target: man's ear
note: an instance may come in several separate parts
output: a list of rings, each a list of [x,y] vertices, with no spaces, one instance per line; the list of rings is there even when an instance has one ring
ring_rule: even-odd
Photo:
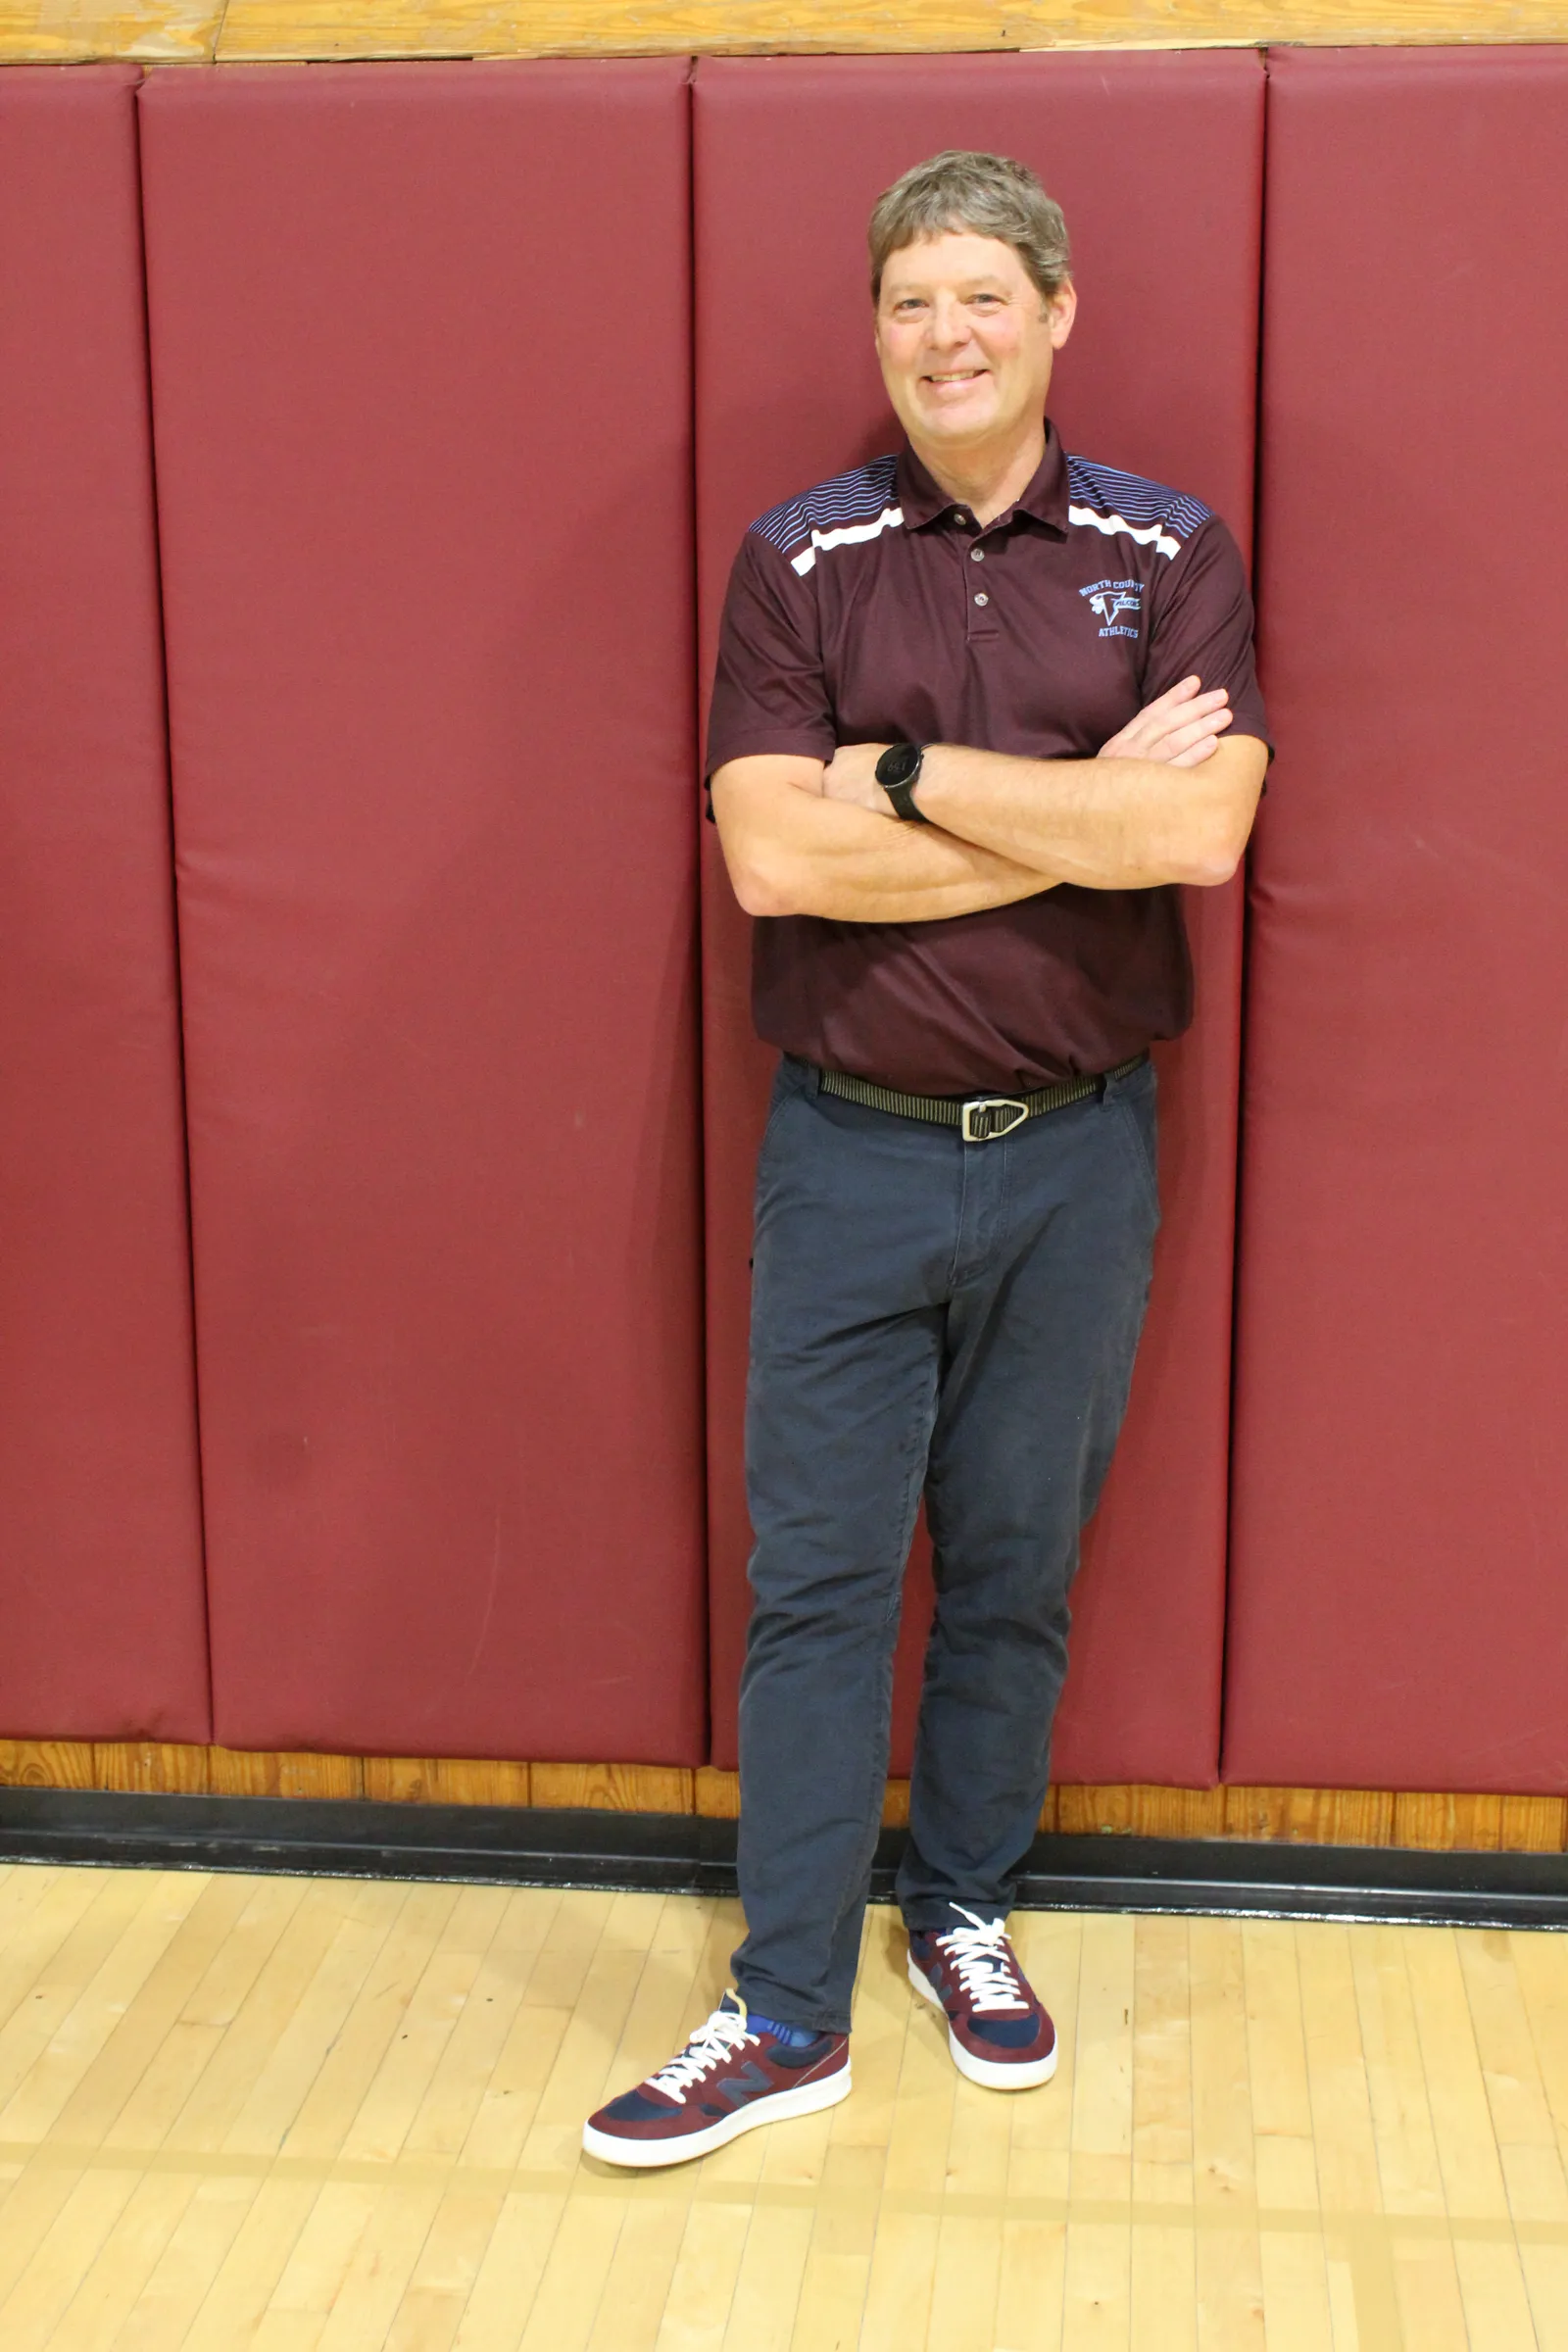
[[[1045,307],[1051,321],[1051,340],[1054,349],[1060,350],[1068,340],[1075,319],[1077,303],[1076,290],[1071,278],[1064,280],[1054,296]]]

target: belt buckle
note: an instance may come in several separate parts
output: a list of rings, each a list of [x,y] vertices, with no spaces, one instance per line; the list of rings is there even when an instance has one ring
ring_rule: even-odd
[[[960,1127],[962,1140],[966,1143],[984,1143],[1006,1135],[1029,1116],[1028,1103],[1021,1099],[999,1097],[973,1098],[963,1103]],[[1004,1122],[1001,1115],[1010,1113]]]

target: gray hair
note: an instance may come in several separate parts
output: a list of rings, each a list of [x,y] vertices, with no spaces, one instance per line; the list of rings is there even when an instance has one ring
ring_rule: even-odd
[[[1029,169],[1012,159],[978,151],[947,150],[911,168],[881,195],[872,211],[868,230],[872,300],[878,301],[884,269],[893,252],[957,229],[992,237],[1011,246],[1045,301],[1054,299],[1068,278],[1071,262],[1063,214]]]

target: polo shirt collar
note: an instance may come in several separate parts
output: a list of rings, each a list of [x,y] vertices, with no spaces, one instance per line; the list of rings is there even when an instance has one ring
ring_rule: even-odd
[[[1065,536],[1068,526],[1068,496],[1066,463],[1058,436],[1048,418],[1046,448],[1039,467],[1010,513],[1024,513]],[[896,491],[906,528],[919,528],[954,513],[956,501],[943,492],[907,444],[899,456],[896,476]]]

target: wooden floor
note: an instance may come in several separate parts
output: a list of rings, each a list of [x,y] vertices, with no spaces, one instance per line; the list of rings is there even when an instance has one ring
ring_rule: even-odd
[[[1266,2347],[1269,2352],[1517,2352],[1568,2345],[1568,1936],[1039,1914],[1015,1922],[1020,1948],[1059,2019],[1063,2063],[1053,2086],[1009,2099],[963,2083],[950,2068],[940,2019],[909,1996],[893,1914],[871,1913],[858,2003],[854,2097],[828,2115],[754,2133],[702,2165],[631,2180],[578,2158],[582,2113],[663,2059],[719,1993],[738,1924],[735,1906],[681,1898],[24,1867],[0,1871],[0,2347],[9,2352],[1046,2352],[1046,2347]]]

